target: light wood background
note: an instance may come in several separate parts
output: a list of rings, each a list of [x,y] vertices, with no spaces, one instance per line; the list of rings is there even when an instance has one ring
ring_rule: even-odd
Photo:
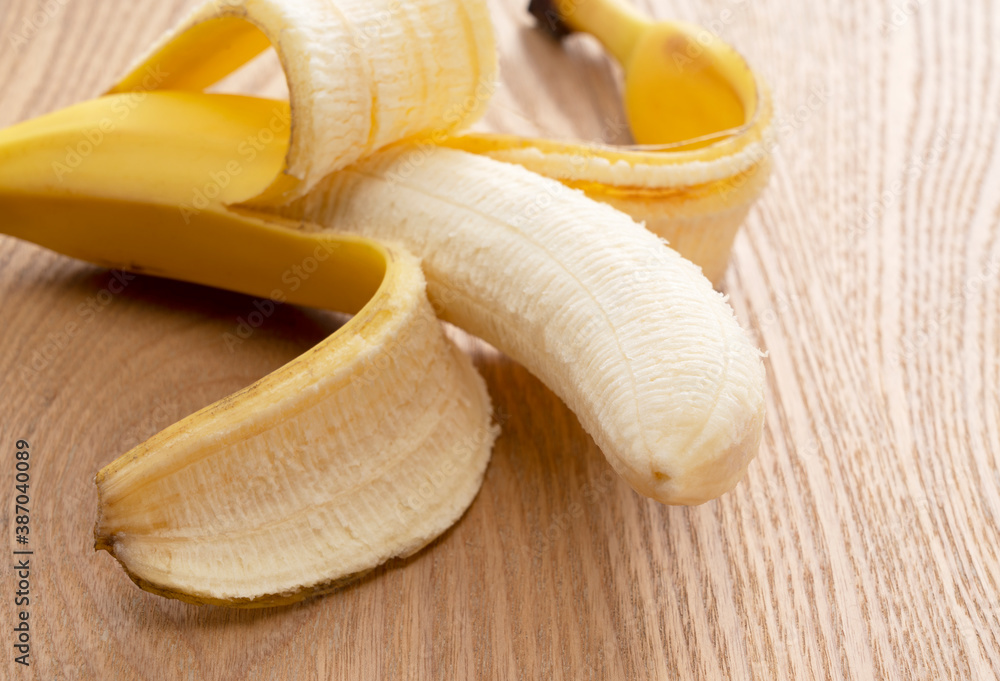
[[[28,438],[32,453],[32,669],[12,663],[13,572],[5,568],[0,579],[0,679],[399,679],[403,678],[726,679],[996,679],[1000,673],[1000,452],[1000,3],[937,1],[663,0],[651,12],[710,25],[740,49],[773,86],[782,136],[771,184],[740,235],[725,287],[738,314],[768,356],[769,400],[765,444],[737,491],[698,508],[667,508],[641,498],[619,481],[569,411],[522,367],[470,342],[504,424],[483,489],[466,516],[433,546],[332,595],[284,609],[246,612],[186,605],[140,592],[106,553],[93,553],[94,473],[113,458],[172,422],[275,369],[337,327],[331,315],[284,308],[234,354],[222,339],[252,307],[245,297],[141,277],[116,295],[103,294],[112,280],[108,272],[0,238],[0,525],[12,529],[14,442]],[[189,0],[3,0],[0,23],[0,125],[10,124],[98,94],[149,41],[180,18]],[[615,71],[588,40],[573,39],[565,53],[530,28],[521,0],[494,1],[506,82],[485,123],[500,129],[620,140]],[[281,76],[267,63],[234,83],[255,92],[281,91]],[[99,311],[85,320],[78,309],[93,299]]]

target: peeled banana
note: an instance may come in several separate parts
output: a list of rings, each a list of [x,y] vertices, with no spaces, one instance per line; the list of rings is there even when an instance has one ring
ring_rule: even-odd
[[[716,497],[735,486],[758,448],[763,416],[763,370],[758,351],[752,346],[724,300],[694,266],[625,215],[556,182],[516,166],[456,150],[439,148],[422,152],[418,168],[412,162],[413,148],[404,146],[384,151],[329,177],[310,194],[279,212],[284,215],[378,239],[397,241],[421,257],[431,299],[444,319],[484,339],[524,365],[567,403],[616,469],[638,492],[665,503],[696,504]]]
[[[488,14],[480,1],[234,0],[207,4],[161,41],[104,97],[0,131],[0,208],[4,232],[95,263],[237,290],[281,302],[327,307],[355,313],[353,321],[315,348],[250,388],[190,416],[120,458],[97,474],[100,504],[95,545],[113,553],[134,581],[147,590],[196,602],[243,606],[275,605],[334,587],[394,556],[409,555],[456,521],[478,490],[496,433],[483,383],[466,358],[447,342],[433,313],[485,339],[522,363],[566,401],[621,475],[639,492],[665,503],[701,503],[734,487],[758,449],[763,423],[763,365],[729,307],[698,268],[622,212],[586,197],[595,194],[662,205],[661,178],[687,179],[704,170],[712,201],[723,201],[721,168],[737,167],[754,142],[728,140],[704,148],[702,161],[659,152],[652,166],[595,160],[582,192],[544,142],[459,134],[485,107],[496,65]],[[270,45],[275,47],[289,83],[289,102],[201,92]],[[310,257],[316,273],[292,290],[283,274]],[[730,220],[703,196],[695,220]],[[94,129],[102,132],[77,164],[66,157]],[[540,160],[545,178],[520,159],[496,160],[508,152]],[[621,170],[632,184],[614,184]],[[377,21],[379,31],[358,32]]]

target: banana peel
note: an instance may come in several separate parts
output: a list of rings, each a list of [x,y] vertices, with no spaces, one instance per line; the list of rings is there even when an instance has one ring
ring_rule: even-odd
[[[589,155],[584,175],[568,173],[555,143],[460,133],[484,110],[497,65],[488,14],[479,1],[249,0],[206,4],[160,41],[105,97],[0,131],[0,204],[6,233],[91,262],[227,288],[262,297],[356,313],[352,321],[319,346],[246,390],[185,418],[100,471],[96,547],[113,553],[139,587],[193,602],[252,607],[285,603],[327,590],[393,557],[410,555],[449,527],[475,498],[496,434],[481,378],[444,337],[433,312],[490,342],[529,368],[572,408],[616,469],[637,491],[665,503],[701,503],[734,487],[759,447],[763,421],[763,368],[759,354],[702,271],[621,211],[587,197],[697,225],[730,223],[742,208],[721,209],[719,202],[753,193],[719,169],[743,169],[767,122],[701,149]],[[289,84],[289,102],[202,92],[271,45],[275,48]],[[308,257],[318,262],[307,286],[288,292],[282,273]],[[69,156],[94,129],[102,133],[77,164]],[[667,206],[689,205],[692,215],[666,214]],[[712,252],[729,254],[724,237]]]
[[[530,7],[540,27],[561,40],[573,32],[592,33],[621,64],[625,73],[624,105],[635,145],[613,146],[590,142],[537,139],[497,134],[466,134],[444,143],[522,166],[585,192],[589,197],[620,209],[667,241],[679,253],[701,267],[705,276],[717,286],[723,279],[737,231],[768,182],[775,139],[772,124],[773,109],[769,89],[738,52],[708,30],[690,23],[653,21],[619,0],[533,0]]]

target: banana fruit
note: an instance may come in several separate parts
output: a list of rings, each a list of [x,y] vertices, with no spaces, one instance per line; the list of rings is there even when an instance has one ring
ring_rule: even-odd
[[[574,180],[544,141],[459,134],[485,107],[496,65],[488,14],[479,0],[241,0],[207,3],[155,46],[107,96],[0,131],[0,208],[4,232],[91,262],[227,288],[278,301],[354,312],[353,321],[311,351],[247,389],[184,419],[115,461],[97,475],[100,504],[95,546],[110,551],[142,589],[195,602],[242,606],[278,605],[326,590],[389,559],[415,552],[458,519],[478,490],[496,433],[482,380],[443,335],[434,313],[485,339],[529,368],[573,409],[615,468],[637,491],[665,503],[699,504],[734,487],[759,448],[764,411],[762,361],[728,306],[697,267],[619,210],[587,198],[603,194],[632,202],[645,195],[658,212],[668,191],[610,181],[618,176],[687,179],[713,162],[678,160],[684,152],[655,153],[655,169],[594,158],[587,180]],[[270,45],[275,47],[289,83],[289,102],[202,92]],[[731,138],[699,150],[727,167],[753,144]],[[305,284],[290,291],[283,273],[308,260],[314,267]],[[530,170],[529,158],[542,158],[542,174]],[[696,221],[731,219],[700,211]],[[722,185],[706,190],[721,202]]]

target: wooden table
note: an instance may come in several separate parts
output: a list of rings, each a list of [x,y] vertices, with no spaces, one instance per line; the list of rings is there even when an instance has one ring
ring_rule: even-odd
[[[33,493],[31,586],[32,668],[17,668],[12,650],[14,570],[4,569],[0,583],[1,679],[399,679],[403,678],[728,679],[995,679],[1000,672],[1000,453],[1000,2],[795,2],[791,0],[665,0],[650,11],[712,26],[740,49],[771,83],[780,111],[781,140],[770,188],[745,224],[724,286],[739,316],[768,356],[768,417],[763,449],[738,490],[700,508],[668,508],[639,497],[613,475],[600,452],[560,401],[518,365],[467,339],[505,421],[482,491],[465,517],[433,546],[332,595],[280,610],[240,611],[191,606],[140,592],[107,554],[92,552],[96,469],[163,427],[280,366],[337,327],[335,317],[305,310],[283,309],[234,354],[222,340],[251,306],[246,297],[138,276],[118,291],[111,274],[10,239],[0,239],[0,517],[14,547],[14,446],[19,437],[31,441]],[[6,0],[0,15],[0,125],[11,124],[97,94],[159,33],[180,19],[190,0]],[[588,40],[573,39],[565,53],[532,29],[519,0],[493,2],[506,78],[485,125],[509,130],[620,139],[615,71]],[[282,79],[271,62],[232,83],[253,92],[280,92]]]

